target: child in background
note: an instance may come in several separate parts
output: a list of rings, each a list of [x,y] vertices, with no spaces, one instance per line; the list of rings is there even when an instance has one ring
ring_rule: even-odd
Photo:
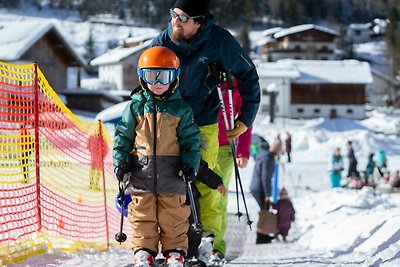
[[[280,196],[278,202],[275,204],[273,204],[273,208],[277,210],[278,224],[278,234],[276,235],[281,235],[284,242],[286,242],[286,238],[291,227],[291,223],[294,222],[295,218],[295,210],[291,201],[288,196],[288,191],[284,188],[282,188],[280,192]]]
[[[341,155],[340,150],[341,149],[337,147],[334,151],[334,154],[332,155],[330,172],[331,187],[333,188],[340,187],[341,177],[342,179],[342,174],[341,174],[344,169],[343,166],[344,165],[343,158]]]
[[[365,172],[365,178],[364,176],[365,184],[367,185],[371,185],[374,183],[374,179],[373,175],[375,168],[374,154],[372,153],[370,153],[368,157],[368,160]]]
[[[158,251],[158,242],[162,243],[162,251],[165,258],[166,266],[183,267],[188,247],[187,231],[189,226],[188,219],[190,212],[190,208],[186,203],[187,181],[193,181],[200,164],[200,134],[199,129],[195,123],[192,110],[188,104],[182,100],[178,90],[180,67],[180,63],[176,54],[166,47],[157,46],[145,50],[140,57],[138,63],[139,86],[131,93],[132,100],[125,109],[115,132],[115,142],[113,150],[113,163],[118,180],[123,181],[125,173],[131,172],[130,184],[131,196],[132,201],[128,205],[129,219],[133,228],[132,247],[134,254],[134,266],[152,266]]]

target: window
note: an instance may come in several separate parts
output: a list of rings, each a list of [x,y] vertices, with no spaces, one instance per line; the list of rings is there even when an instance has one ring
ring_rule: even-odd
[[[314,113],[319,114],[320,113],[320,109],[319,108],[315,108],[314,111]]]
[[[302,113],[300,114],[304,113],[304,109],[302,108],[298,108],[297,111],[297,113]]]
[[[347,109],[346,113],[347,111],[347,114],[353,114],[353,109]]]

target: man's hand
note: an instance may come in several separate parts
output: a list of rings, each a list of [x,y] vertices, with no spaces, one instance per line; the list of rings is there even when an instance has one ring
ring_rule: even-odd
[[[227,188],[222,184],[218,185],[218,186],[216,190],[220,193],[221,193],[222,196],[226,196],[227,192]]]
[[[234,128],[231,130],[227,130],[226,133],[229,140],[232,140],[238,137],[242,134],[247,130],[247,126],[242,122],[240,120],[236,120],[235,123]]]
[[[125,164],[119,164],[114,170],[116,176],[118,180],[118,181],[122,182],[126,182],[125,175],[125,174],[129,172],[128,166]]]
[[[248,163],[248,159],[244,157],[239,157],[241,158],[237,158],[238,167],[241,168],[246,168]]]
[[[196,178],[197,173],[196,172],[194,168],[186,166],[183,166],[182,171],[186,182],[194,182]]]

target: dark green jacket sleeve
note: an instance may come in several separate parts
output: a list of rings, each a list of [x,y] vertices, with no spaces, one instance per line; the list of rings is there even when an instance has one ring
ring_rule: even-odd
[[[113,162],[114,168],[120,164],[126,164],[131,167],[131,157],[130,152],[132,151],[134,142],[136,135],[135,131],[136,123],[135,117],[131,108],[131,103],[126,106],[123,112],[121,120],[118,124],[116,128],[114,137],[113,158]]]
[[[197,125],[194,121],[193,112],[188,105],[187,108],[180,121],[178,127],[177,132],[179,140],[181,153],[182,165],[190,166],[191,167],[198,171],[200,163],[200,133],[199,129]]]

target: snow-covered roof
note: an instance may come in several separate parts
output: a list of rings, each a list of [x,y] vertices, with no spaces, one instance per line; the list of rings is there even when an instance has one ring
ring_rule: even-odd
[[[280,31],[284,29],[280,27],[273,27],[275,28],[271,28],[263,31],[262,34],[263,36],[267,36],[270,35],[275,34],[275,33]]]
[[[276,62],[266,62],[268,63],[263,63],[259,64],[256,66],[258,75],[259,75],[260,79],[265,78],[287,78],[292,79],[299,78],[300,74],[298,70],[295,66],[291,66],[288,64],[283,64]]]
[[[353,23],[349,25],[348,28],[352,30],[369,30],[371,26],[371,23],[362,23],[364,24],[357,23]]]
[[[256,46],[259,47],[257,46],[262,46],[268,43],[273,43],[277,41],[277,40],[271,37],[272,36],[268,36],[263,38],[262,38],[257,41]]]
[[[104,65],[111,64],[119,62],[124,59],[135,53],[136,53],[150,46],[151,40],[147,41],[134,47],[118,47],[108,51],[108,52],[97,57],[90,62],[91,65],[94,66]]]
[[[82,66],[86,66],[86,62],[81,55],[78,54],[62,35],[55,25],[51,22],[40,20],[27,20],[23,21],[0,21],[0,60],[9,61],[16,61],[41,38],[50,31],[54,31],[61,41],[73,56]]]
[[[372,74],[369,63],[356,60],[299,60],[286,59],[278,61],[278,64],[289,65],[297,68],[300,73],[300,77],[292,82],[299,83],[327,83],[350,84],[368,84],[373,82]]]
[[[265,78],[288,78],[293,80],[292,83],[327,83],[350,84],[367,84],[373,82],[372,74],[369,63],[355,60],[301,60],[285,59],[274,62],[259,63],[256,67],[260,79]]]
[[[317,25],[311,24],[302,24],[304,25],[299,25],[288,28],[277,32],[273,35],[275,37],[273,38],[278,38],[297,33],[305,31],[312,29],[315,29],[324,32],[334,35],[338,36],[339,34],[338,32],[329,28]]]
[[[143,35],[141,35],[130,37],[124,40],[124,42],[128,44],[131,43],[137,43],[146,41],[150,39],[152,39],[158,35],[158,33],[156,32],[152,33],[150,33]]]

